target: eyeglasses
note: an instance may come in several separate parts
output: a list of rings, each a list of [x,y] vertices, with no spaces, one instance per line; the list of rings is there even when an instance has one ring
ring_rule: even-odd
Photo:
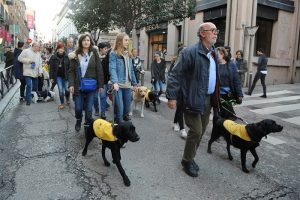
[[[207,30],[201,30],[204,31],[210,31],[215,34],[218,34],[219,32],[219,30],[214,28]]]

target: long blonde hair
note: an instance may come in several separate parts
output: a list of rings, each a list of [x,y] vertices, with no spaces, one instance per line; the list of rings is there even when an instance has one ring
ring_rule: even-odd
[[[119,33],[116,38],[114,49],[114,51],[118,54],[116,55],[121,56],[123,55],[125,50],[123,46],[123,40],[125,36],[129,36],[125,33]]]

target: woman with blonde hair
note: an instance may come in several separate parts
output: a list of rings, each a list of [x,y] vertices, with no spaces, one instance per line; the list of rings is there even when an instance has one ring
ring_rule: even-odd
[[[132,59],[129,56],[128,52],[129,38],[126,33],[119,33],[116,38],[115,46],[109,57],[109,71],[111,76],[111,80],[113,85],[116,109],[115,114],[116,114],[115,118],[117,123],[121,122],[123,120],[127,121],[130,120],[129,115],[131,103],[131,88],[137,84],[132,63]]]

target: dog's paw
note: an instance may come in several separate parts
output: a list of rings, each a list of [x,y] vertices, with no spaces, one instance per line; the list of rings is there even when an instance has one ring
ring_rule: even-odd
[[[247,173],[251,172],[246,168],[242,168],[242,171],[246,173]]]
[[[211,154],[212,153],[211,149],[207,149],[207,153]]]
[[[233,158],[230,154],[229,159],[231,162],[233,159]]]
[[[110,165],[111,164],[107,161],[103,163],[106,165],[104,166],[109,167]]]
[[[83,151],[82,154],[82,156],[85,156],[87,153],[87,151]]]
[[[257,161],[255,161],[252,163],[252,167],[255,168],[256,167]]]
[[[131,184],[131,183],[128,177],[126,177],[123,179],[125,186],[129,187]]]

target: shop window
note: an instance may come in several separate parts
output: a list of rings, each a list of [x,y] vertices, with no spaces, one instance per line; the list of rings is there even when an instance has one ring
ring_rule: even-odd
[[[268,57],[270,57],[271,49],[272,36],[273,26],[273,21],[262,18],[257,18],[256,21],[257,26],[259,26],[259,27],[256,33],[255,40],[254,50],[254,54],[256,54],[256,50],[259,48],[261,48],[265,51],[265,55]]]

